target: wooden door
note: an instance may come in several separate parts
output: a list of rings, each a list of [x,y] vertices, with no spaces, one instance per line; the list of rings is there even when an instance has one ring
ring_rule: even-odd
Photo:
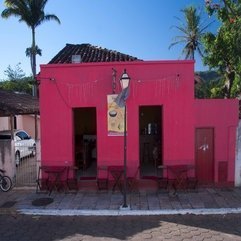
[[[197,178],[200,184],[210,184],[214,182],[214,129],[212,128],[200,128],[196,129],[196,143],[195,147],[196,151],[195,150],[196,156],[195,155],[196,162],[196,172]]]

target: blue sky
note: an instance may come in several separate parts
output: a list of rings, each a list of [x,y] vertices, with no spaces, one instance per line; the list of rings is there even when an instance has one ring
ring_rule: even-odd
[[[168,48],[173,39],[178,33],[175,28],[170,27],[179,24],[175,16],[182,17],[180,10],[188,6],[193,5],[202,8],[206,20],[209,21],[204,9],[204,0],[142,0],[49,0],[46,6],[45,12],[57,15],[61,21],[61,25],[53,21],[46,22],[36,29],[36,38],[37,44],[42,51],[42,56],[37,58],[38,72],[40,64],[46,64],[68,43],[75,44],[88,43],[117,51],[137,57],[144,60],[161,60],[180,59],[182,46],[176,46],[169,50]],[[13,68],[19,63],[26,75],[31,75],[29,58],[26,57],[25,52],[26,48],[31,46],[31,30],[23,23],[19,23],[17,18],[12,17],[7,20],[0,18],[0,32],[1,30],[0,49],[1,54],[0,63],[0,80],[6,78],[4,71],[9,65]],[[201,70],[208,69],[203,67],[201,61],[197,58],[195,66],[195,70]],[[5,8],[2,0],[0,6],[0,13]]]

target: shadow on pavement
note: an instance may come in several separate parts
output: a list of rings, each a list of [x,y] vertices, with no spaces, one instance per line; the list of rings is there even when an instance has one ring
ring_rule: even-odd
[[[214,240],[241,240],[241,226],[240,215],[235,215],[215,216],[211,215],[207,216],[182,215],[168,216],[135,216],[101,217],[75,217],[37,216],[11,215],[13,216],[0,215],[0,233],[1,241],[10,240],[27,240],[64,241],[71,240],[71,241],[84,240],[164,240],[169,238],[169,240],[180,240],[184,239],[197,240],[209,239]],[[198,237],[201,239],[193,239]]]

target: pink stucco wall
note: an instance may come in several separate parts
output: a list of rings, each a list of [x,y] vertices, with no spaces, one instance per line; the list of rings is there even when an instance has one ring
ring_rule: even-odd
[[[214,143],[215,151],[214,155],[215,161],[214,175],[216,183],[218,180],[218,166],[220,162],[228,162],[228,182],[234,182],[235,160],[236,131],[238,123],[238,100],[234,99],[230,99],[226,100],[222,99],[207,99],[205,100],[195,100],[194,104],[195,108],[195,128],[209,127],[214,128]]]
[[[139,106],[148,105],[161,105],[163,109],[162,115],[163,119],[163,164],[195,164],[195,127],[202,126],[212,126],[217,127],[218,146],[215,150],[216,161],[228,158],[222,146],[230,145],[229,159],[230,165],[229,180],[233,180],[234,153],[232,151],[235,143],[234,134],[237,122],[237,106],[235,101],[199,101],[194,99],[194,61],[143,61],[139,62],[74,64],[46,65],[41,65],[40,86],[41,135],[42,164],[69,165],[74,164],[73,135],[73,113],[72,108],[79,107],[96,107],[97,123],[97,161],[98,165],[106,164],[111,165],[123,164],[123,137],[117,136],[107,136],[107,95],[112,93],[112,68],[117,69],[117,83],[125,68],[131,78],[130,95],[127,101],[127,121],[128,125],[127,152],[128,168],[133,169],[139,165]],[[229,126],[233,127],[231,134],[227,134]],[[116,92],[120,93],[120,87],[118,82]],[[220,118],[220,112],[229,112]],[[226,132],[222,142],[223,133]],[[229,141],[225,138],[229,135]]]

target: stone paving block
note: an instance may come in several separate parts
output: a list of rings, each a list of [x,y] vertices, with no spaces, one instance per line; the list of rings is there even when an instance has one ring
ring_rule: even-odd
[[[228,192],[233,194],[232,195],[235,199],[236,200],[238,201],[236,202],[241,202],[241,192],[233,191],[234,192],[230,191]]]
[[[155,194],[147,194],[147,199],[149,210],[151,210],[160,209],[159,200],[158,196]]]
[[[96,209],[100,210],[103,209],[109,209],[111,202],[109,196],[105,195],[101,195],[99,199],[98,197],[98,201],[96,203]]]
[[[230,190],[235,193],[241,198],[241,187],[235,187]]]
[[[149,210],[148,202],[147,199],[146,192],[144,193],[145,192],[141,193],[140,194],[140,210]]]
[[[225,200],[228,202],[230,207],[234,207],[235,208],[240,207],[240,203],[241,199],[234,195],[233,192],[219,192],[222,196],[224,199]]]
[[[220,196],[216,195],[213,197],[215,201],[218,208],[229,208],[229,205],[227,200]]]
[[[129,203],[131,204],[131,208],[134,210],[138,210],[140,207],[140,198],[139,193],[135,193],[131,195],[130,194]]]
[[[217,204],[214,198],[213,198],[213,194],[214,195],[216,194],[214,192],[211,196],[210,193],[204,193],[200,194],[199,192],[198,196],[203,203],[205,208],[213,208],[217,207]]]
[[[190,193],[188,197],[190,205],[193,207],[191,208],[197,208],[197,209],[206,207],[204,205],[204,204],[200,198],[199,195],[198,195],[195,193]]]
[[[163,209],[171,209],[172,207],[171,202],[170,204],[169,197],[166,195],[160,195],[159,193],[159,200],[160,208]]]
[[[182,207],[179,201],[173,200],[171,200],[172,209],[178,210],[176,209],[182,209]]]
[[[191,209],[192,207],[192,206],[189,202],[189,200],[187,195],[186,193],[184,194],[180,194],[178,195],[180,204],[183,209]]]

